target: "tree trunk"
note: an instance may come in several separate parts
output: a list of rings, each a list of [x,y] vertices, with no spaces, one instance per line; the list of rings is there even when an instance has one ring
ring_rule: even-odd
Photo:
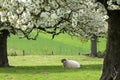
[[[7,55],[7,38],[9,34],[10,33],[6,30],[1,31],[2,34],[0,34],[0,67],[8,67],[9,65]]]
[[[108,11],[109,20],[108,21],[108,38],[107,42],[106,55],[104,59],[103,69],[102,74],[100,80],[120,80],[120,11],[118,10],[114,10],[112,11]]]
[[[96,35],[92,35],[91,40],[91,51],[90,56],[92,57],[96,57],[97,55],[97,36]]]

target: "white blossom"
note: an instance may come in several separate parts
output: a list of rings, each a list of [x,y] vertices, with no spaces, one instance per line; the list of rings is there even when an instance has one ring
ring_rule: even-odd
[[[1,21],[5,21],[8,19],[10,21],[11,25],[17,28],[21,28],[23,30],[30,29],[28,28],[33,28],[33,26],[37,27],[41,27],[45,28],[47,27],[51,27],[51,30],[54,30],[55,27],[59,27],[59,29],[65,28],[67,33],[71,34],[80,35],[84,36],[92,33],[96,34],[100,32],[101,31],[105,31],[104,28],[106,23],[105,20],[109,17],[105,15],[107,14],[107,13],[102,5],[98,3],[95,3],[94,0],[65,0],[67,1],[61,0],[46,0],[49,2],[44,2],[44,0],[5,0],[3,4],[3,11],[0,11]],[[111,1],[111,0],[107,3],[109,4],[113,4],[109,2]],[[55,25],[58,24],[57,26]],[[118,2],[119,4],[119,1]]]

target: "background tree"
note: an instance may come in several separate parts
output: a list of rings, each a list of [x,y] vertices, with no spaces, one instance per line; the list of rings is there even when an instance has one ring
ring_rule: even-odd
[[[103,5],[102,5],[98,3],[93,2],[89,0],[90,1],[88,1],[84,3],[83,2],[79,5],[83,4],[81,5],[84,5],[84,8],[77,8],[75,7],[71,9],[75,12],[73,12],[72,21],[72,30],[71,28],[67,29],[67,30],[71,29],[69,33],[72,35],[75,35],[79,37],[79,36],[82,37],[89,39],[90,39],[91,43],[91,49],[90,56],[94,57],[97,56],[97,43],[98,39],[97,38],[101,36],[105,36],[105,35],[107,32],[107,24],[105,20],[105,18],[106,20],[108,16],[105,14],[107,13]],[[73,5],[74,4],[70,5],[72,7]],[[80,3],[78,2],[77,2],[78,4]],[[71,3],[73,3],[72,1]]]

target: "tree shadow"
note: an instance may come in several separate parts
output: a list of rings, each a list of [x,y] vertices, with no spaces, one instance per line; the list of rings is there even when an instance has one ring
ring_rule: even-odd
[[[102,66],[102,64],[91,64],[93,65],[89,64],[91,65],[80,65],[82,66],[78,69],[66,69],[61,66],[55,66],[57,65],[53,66],[55,65],[51,66],[52,65],[48,66],[17,66],[6,68],[0,68],[0,73],[4,73],[19,74],[25,74],[23,73],[30,74],[35,74],[39,73],[43,74],[54,73],[63,73],[72,72],[87,71],[100,71]]]
[[[101,70],[102,66],[102,64],[92,64],[88,65],[81,65],[81,69],[84,70],[93,70],[91,71],[97,70]]]

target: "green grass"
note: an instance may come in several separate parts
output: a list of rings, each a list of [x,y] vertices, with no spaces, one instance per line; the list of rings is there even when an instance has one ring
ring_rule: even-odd
[[[14,57],[9,56],[9,61],[10,65],[14,66],[15,67],[7,68],[0,68],[0,79],[3,80],[99,80],[99,79],[101,72],[101,68],[103,59],[99,58],[92,58],[84,56],[73,56],[57,55],[33,55],[29,55],[27,56],[12,56]],[[76,60],[81,64],[81,68],[77,69],[65,69],[62,67],[62,63],[59,61],[63,58],[67,58]]]
[[[78,53],[84,54],[89,53],[90,53],[90,43],[89,41],[87,42],[82,41],[75,37],[72,37],[66,34],[62,34],[55,37],[56,38],[52,40],[51,38],[52,36],[48,34],[40,33],[40,34],[37,40],[30,40],[24,39],[20,39],[16,36],[11,36],[8,40],[8,52],[16,52],[20,54],[20,52],[21,54],[24,49],[26,55],[27,54],[53,54],[51,53],[56,54],[60,54],[58,55],[62,54],[69,55],[67,54],[72,55],[78,55]],[[105,47],[105,43],[106,39],[100,39],[100,41],[98,45],[98,50],[100,51],[104,51]]]

